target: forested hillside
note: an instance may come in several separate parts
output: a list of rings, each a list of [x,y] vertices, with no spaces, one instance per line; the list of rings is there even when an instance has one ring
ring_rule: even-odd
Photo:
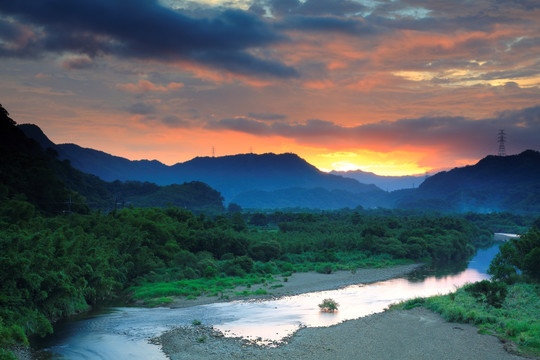
[[[404,208],[422,208],[450,212],[474,212],[489,213],[505,211],[522,214],[540,214],[540,152],[528,150],[516,155],[504,156],[488,156],[481,160],[477,164],[453,169],[449,171],[438,173],[428,178],[416,190],[404,190],[393,192],[392,197],[397,207]]]

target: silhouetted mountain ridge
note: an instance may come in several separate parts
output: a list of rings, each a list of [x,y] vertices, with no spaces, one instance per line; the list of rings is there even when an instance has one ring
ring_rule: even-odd
[[[419,187],[419,191],[424,194],[432,193],[451,192],[464,188],[475,189],[485,189],[489,187],[501,187],[512,186],[516,184],[524,185],[538,183],[540,180],[540,153],[532,150],[527,150],[517,155],[505,156],[497,156],[491,155],[482,159],[476,164],[441,172],[425,180]]]
[[[257,207],[266,208],[297,207],[329,209],[343,207],[394,207],[432,209],[445,212],[491,212],[508,211],[520,213],[540,212],[540,153],[531,149],[517,155],[505,156],[487,156],[476,164],[441,172],[425,179],[421,178],[416,180],[425,180],[415,189],[403,189],[388,193],[373,185],[363,184],[354,179],[322,172],[295,154],[244,154],[219,157],[197,157],[186,162],[168,166],[155,160],[145,160],[133,161],[96,150],[84,148],[74,144],[53,145],[60,157],[69,160],[74,167],[108,180],[153,182],[162,185],[179,184],[192,181],[203,182],[216,189],[229,201],[234,201],[246,208]],[[50,142],[42,132],[25,125],[21,128],[36,137],[39,143],[50,146]],[[408,177],[405,181],[414,180]]]
[[[30,203],[45,214],[56,214],[64,212],[87,212],[89,207],[110,210],[129,204],[140,207],[176,205],[198,212],[220,213],[224,210],[221,194],[204,183],[192,182],[172,186],[160,186],[146,182],[107,182],[94,175],[86,173],[72,167],[69,161],[58,160],[59,153],[64,150],[52,143],[36,125],[17,125],[6,114],[0,113],[0,200],[12,201],[11,211],[15,217],[25,207],[16,201],[21,199]],[[92,150],[92,154],[101,152]],[[32,140],[26,134],[33,136]]]
[[[398,207],[434,208],[439,210],[461,212],[469,211],[482,212],[492,212],[507,211],[521,213],[540,211],[540,152],[532,150],[527,150],[519,154],[507,156],[488,156],[480,160],[477,164],[456,168],[438,173],[426,179],[416,191],[392,194],[394,201]]]
[[[219,157],[197,157],[186,162],[168,166],[156,160],[142,160],[134,161],[89,148],[84,148],[74,144],[53,145],[61,159],[69,160],[74,167],[84,172],[96,175],[106,181],[147,181],[162,185],[180,184],[185,182],[198,181],[203,182],[218,190],[229,201],[237,195],[246,191],[271,191],[294,188],[323,188],[327,190],[340,190],[364,194],[368,203],[372,197],[380,198],[382,191],[374,185],[366,185],[352,179],[322,172],[294,153],[276,154],[272,153],[262,154],[242,154]],[[51,146],[52,142],[34,125],[22,125],[21,129],[31,136],[35,136],[42,145]]]

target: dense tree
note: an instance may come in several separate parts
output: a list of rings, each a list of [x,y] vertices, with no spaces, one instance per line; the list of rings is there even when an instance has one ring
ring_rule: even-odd
[[[492,275],[495,280],[501,280],[510,283],[514,282],[519,279],[520,274],[535,281],[540,281],[540,231],[535,225],[530,231],[517,238],[509,240],[500,246],[500,252],[496,255],[487,272]]]

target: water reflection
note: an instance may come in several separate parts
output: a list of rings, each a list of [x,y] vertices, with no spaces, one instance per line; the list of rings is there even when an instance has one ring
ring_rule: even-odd
[[[467,283],[478,281],[489,278],[486,274],[473,269],[468,269],[458,274],[439,277],[429,276],[422,281],[399,278],[367,285],[354,285],[338,290],[326,291],[310,293],[263,302],[233,302],[220,305],[222,311],[228,311],[239,315],[235,320],[214,325],[229,336],[238,336],[252,340],[262,338],[262,344],[281,340],[303,326],[312,327],[321,327],[330,326],[348,320],[357,318],[384,311],[390,304],[417,297],[423,297],[448,293]],[[319,311],[318,304],[328,297],[335,299],[339,304],[339,311],[335,313],[325,313]]]
[[[261,343],[269,344],[274,341],[280,341],[304,326],[311,327],[320,327],[333,325],[348,320],[358,318],[382,311],[391,304],[408,299],[448,293],[467,283],[487,279],[486,270],[492,258],[498,250],[498,246],[490,249],[479,250],[466,269],[460,264],[461,270],[447,269],[445,273],[431,270],[412,274],[407,278],[396,279],[364,285],[353,285],[337,290],[316,292],[267,301],[242,301],[204,305],[181,309],[155,308],[151,309],[139,308],[114,308],[106,313],[94,314],[56,326],[54,334],[38,346],[50,350],[54,355],[48,355],[48,359],[166,359],[157,346],[149,344],[147,340],[177,326],[189,326],[194,319],[199,319],[204,325],[211,325],[224,332],[226,336],[238,336]],[[328,297],[335,299],[340,305],[338,313],[320,313],[318,304]]]

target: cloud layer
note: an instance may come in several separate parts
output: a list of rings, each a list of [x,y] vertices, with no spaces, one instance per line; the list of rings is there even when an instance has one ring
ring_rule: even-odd
[[[497,150],[496,135],[500,128],[507,132],[509,153],[538,148],[540,92],[540,2],[532,0],[493,0],[448,2],[420,0],[369,1],[359,0],[136,0],[4,0],[0,2],[0,99],[18,122],[36,122],[57,142],[76,142],[130,158],[153,157],[171,164],[206,153],[214,145],[224,154],[251,151],[296,152],[322,167],[332,168],[332,162],[359,167],[366,164],[395,167],[397,163],[407,163],[411,172],[434,168],[446,168],[474,161]]]
[[[0,24],[0,34],[6,44],[0,50],[1,56],[37,57],[46,52],[60,53],[72,52],[92,57],[111,54],[116,56],[165,61],[188,60],[236,73],[257,74],[261,76],[290,77],[298,75],[295,69],[275,60],[254,56],[249,50],[285,40],[284,36],[272,30],[270,26],[251,13],[235,10],[227,10],[212,18],[193,18],[163,6],[154,0],[132,1],[85,0],[79,1],[59,0],[28,1],[8,0],[0,2],[0,12],[13,17],[15,21],[3,20]]]

